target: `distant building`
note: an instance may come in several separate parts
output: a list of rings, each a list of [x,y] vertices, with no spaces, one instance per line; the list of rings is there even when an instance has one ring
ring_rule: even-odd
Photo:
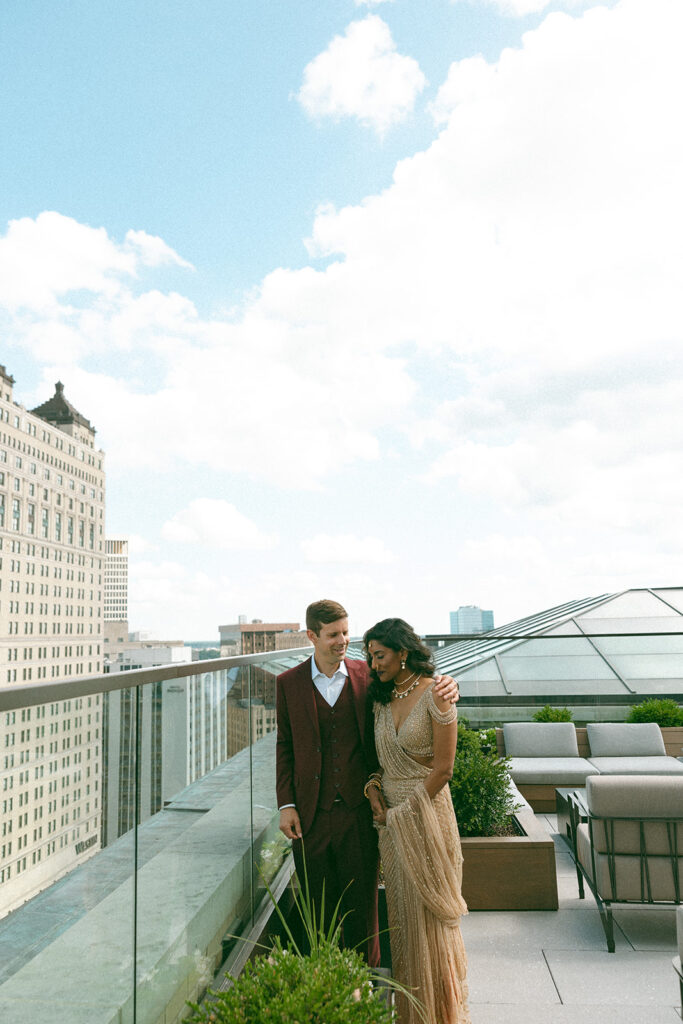
[[[450,634],[476,634],[486,632],[494,628],[494,616],[492,610],[483,610],[477,606],[470,605],[466,606],[460,606],[458,610],[450,613]]]
[[[124,539],[105,539],[104,595],[104,621],[128,621],[128,541]]]
[[[221,657],[225,657],[302,647],[310,644],[305,630],[300,630],[300,623],[265,623],[258,618],[247,624],[245,616],[239,616],[238,623],[219,626]]]

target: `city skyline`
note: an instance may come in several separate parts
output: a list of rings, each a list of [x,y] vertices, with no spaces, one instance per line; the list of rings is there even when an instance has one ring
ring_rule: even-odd
[[[166,637],[209,640],[241,614],[273,622],[302,621],[309,601],[328,595],[348,606],[354,636],[386,615],[402,615],[421,632],[443,631],[453,599],[495,609],[499,624],[566,601],[635,587],[677,585],[683,545],[676,522],[682,493],[680,281],[683,143],[673,130],[683,75],[677,51],[683,8],[672,0],[557,0],[333,0],[323,4],[123,3],[78,2],[60,10],[9,2],[0,13],[6,65],[0,95],[5,117],[0,172],[0,361],[15,379],[14,398],[29,410],[48,400],[61,380],[72,403],[96,428],[95,446],[107,452],[107,537],[129,537],[130,623]]]

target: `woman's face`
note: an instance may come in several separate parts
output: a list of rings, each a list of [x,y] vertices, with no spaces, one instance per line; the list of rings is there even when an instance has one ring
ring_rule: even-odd
[[[368,651],[371,661],[371,667],[382,682],[387,682],[395,678],[401,670],[401,658],[405,652],[397,652],[383,645],[375,640],[371,640],[368,646]]]

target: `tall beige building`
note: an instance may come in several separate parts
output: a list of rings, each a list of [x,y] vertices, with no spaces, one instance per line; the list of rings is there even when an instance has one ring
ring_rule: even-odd
[[[105,539],[104,590],[104,603],[103,616],[105,621],[115,621],[122,622],[128,620],[128,539]]]
[[[95,428],[66,400],[62,383],[57,384],[54,396],[30,412],[13,398],[14,379],[0,365],[0,679],[3,686],[68,678],[102,672],[105,477],[103,452],[95,448]],[[92,854],[99,846],[101,806],[101,698],[94,695],[5,713],[0,718],[0,914],[4,915]]]

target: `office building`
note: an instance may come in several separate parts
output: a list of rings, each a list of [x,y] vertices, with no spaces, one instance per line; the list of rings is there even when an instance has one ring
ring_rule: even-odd
[[[30,411],[14,400],[14,378],[0,365],[0,677],[3,685],[37,683],[102,672],[105,477],[103,452],[95,448],[95,428],[67,401],[60,381],[52,398]],[[101,696],[95,695],[5,713],[0,721],[0,916],[7,913],[95,852],[99,845],[101,805]]]
[[[124,539],[112,539],[106,538],[105,543],[104,586],[104,608],[103,615],[105,621],[128,621],[128,541]]]
[[[220,642],[220,656],[224,657],[301,647],[311,644],[305,630],[300,630],[300,623],[266,623],[258,618],[247,624],[245,616],[239,615],[238,623],[219,626]]]
[[[494,628],[494,621],[493,610],[483,610],[476,605],[459,606],[458,610],[450,613],[450,633],[455,634],[476,634],[486,632]]]

